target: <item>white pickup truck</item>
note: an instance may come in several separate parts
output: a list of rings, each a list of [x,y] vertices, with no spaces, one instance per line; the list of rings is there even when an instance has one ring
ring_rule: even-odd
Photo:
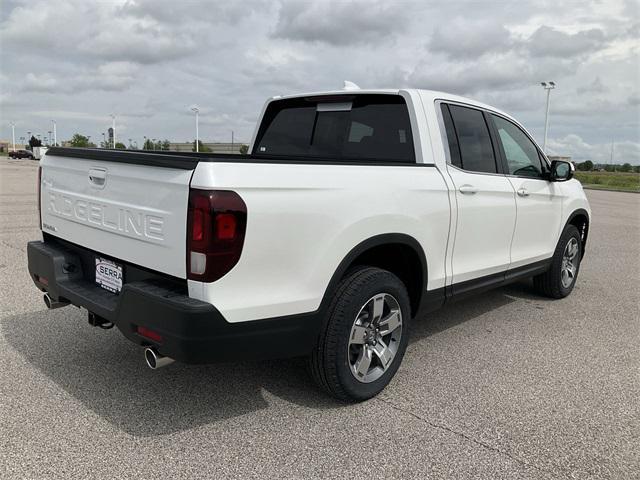
[[[40,163],[39,182],[42,240],[28,243],[28,270],[50,309],[72,304],[89,310],[89,323],[106,328],[115,325],[128,339],[144,347],[146,361],[153,369],[172,362],[201,363],[233,359],[307,356],[315,381],[332,396],[349,401],[365,400],[379,393],[396,373],[406,349],[412,321],[451,300],[522,278],[533,277],[535,287],[544,295],[562,299],[574,289],[589,230],[590,207],[570,163],[549,160],[520,124],[504,112],[469,99],[433,91],[352,89],[271,98],[265,104],[247,156],[51,147]]]

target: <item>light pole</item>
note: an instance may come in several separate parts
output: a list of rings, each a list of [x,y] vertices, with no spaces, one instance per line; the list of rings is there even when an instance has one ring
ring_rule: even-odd
[[[15,144],[15,123],[11,123],[12,133],[12,147],[14,153],[16,151]]]
[[[51,141],[52,139],[51,134],[52,136],[52,131],[48,131],[49,137],[49,141],[48,139],[49,146],[51,145]]]
[[[234,132],[232,129],[231,134],[231,153],[233,153],[234,147]]]
[[[114,148],[115,150],[116,140],[116,118],[115,114],[111,114],[112,121],[113,139],[113,143],[112,148]]]
[[[546,149],[548,130],[549,115],[550,99],[550,91],[555,88],[556,84],[552,81],[547,82],[541,82],[541,84],[547,93],[546,100],[546,105],[545,124],[544,133],[543,152],[546,153]]]
[[[196,152],[199,152],[199,108],[195,106],[190,109],[195,112],[195,116],[196,136],[195,146],[196,148]]]
[[[52,120],[53,126],[53,138],[54,146],[57,146],[57,130],[56,121],[54,120]]]

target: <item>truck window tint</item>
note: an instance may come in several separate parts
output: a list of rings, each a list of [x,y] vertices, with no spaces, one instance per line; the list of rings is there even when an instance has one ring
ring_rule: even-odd
[[[449,105],[449,109],[452,117],[460,152],[461,160],[461,168],[470,171],[492,173],[497,173],[497,169],[494,152],[488,128],[485,121],[483,114],[480,110],[453,105]]]
[[[344,103],[344,97],[352,101],[351,109],[331,111],[330,109],[317,110],[317,103],[328,103],[325,99],[312,97],[272,102],[267,109],[256,140],[255,155],[274,155],[319,158],[330,160],[353,160],[415,163],[415,156],[409,116],[406,104],[402,97],[394,95],[357,95],[350,97],[344,96],[335,100]]]
[[[544,172],[540,159],[538,151],[534,144],[521,129],[514,124],[498,116],[492,115],[505,156],[508,167],[508,173],[514,175],[541,178]]]
[[[441,107],[445,127],[445,131],[447,136],[450,154],[451,162],[454,165],[462,169],[461,157],[459,147],[456,136],[455,130],[449,109],[446,104],[442,104]]]

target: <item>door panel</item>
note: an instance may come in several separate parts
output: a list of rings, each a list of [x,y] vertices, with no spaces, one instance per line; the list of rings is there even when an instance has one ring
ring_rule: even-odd
[[[516,193],[517,216],[516,225],[511,252],[511,269],[530,263],[550,258],[553,254],[561,226],[562,214],[562,199],[559,184],[543,180],[516,177],[508,177]]]
[[[486,175],[468,172],[448,165],[448,172],[456,188],[457,218],[456,233],[452,259],[453,283],[458,283],[484,276],[507,271],[510,263],[510,249],[516,218],[516,206],[513,187],[507,178],[501,175]],[[469,191],[475,189],[475,194]]]
[[[450,162],[447,166],[448,173],[454,185],[457,210],[456,230],[452,254],[452,278],[454,293],[470,286],[460,284],[481,277],[493,275],[488,281],[498,283],[504,278],[504,272],[509,268],[511,243],[515,226],[516,214],[515,194],[512,186],[506,177],[499,172],[495,154],[496,148],[491,138],[486,118],[481,110],[458,105],[443,104],[441,110],[449,147]]]

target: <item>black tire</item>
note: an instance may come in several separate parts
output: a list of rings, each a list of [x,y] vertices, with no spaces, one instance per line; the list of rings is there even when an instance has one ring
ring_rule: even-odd
[[[409,325],[411,314],[409,297],[405,285],[393,274],[385,270],[371,267],[359,267],[346,275],[337,286],[329,306],[324,324],[315,347],[309,359],[310,372],[317,385],[332,396],[343,401],[357,402],[371,398],[384,389],[393,377],[398,369],[407,347],[409,335]],[[352,328],[359,312],[373,297],[380,294],[388,294],[396,301],[402,316],[401,335],[397,342],[397,350],[391,361],[382,375],[369,383],[360,382],[351,371],[349,352],[349,340]]]
[[[577,280],[582,256],[582,243],[579,230],[573,225],[567,225],[561,235],[555,250],[550,268],[544,273],[534,277],[534,286],[540,293],[551,298],[558,299],[567,297],[572,291]],[[578,251],[575,257],[576,267],[571,283],[568,285],[563,285],[562,276],[563,259],[566,247],[573,239],[577,240]]]

